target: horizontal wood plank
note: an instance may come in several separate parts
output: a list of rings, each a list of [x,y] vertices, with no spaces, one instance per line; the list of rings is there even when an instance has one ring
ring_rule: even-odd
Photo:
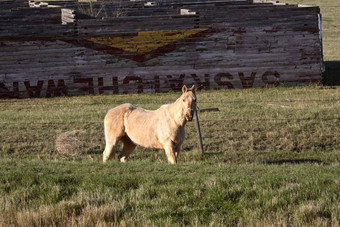
[[[143,2],[135,2],[109,3],[103,8],[102,3],[78,3],[74,1],[54,1],[47,4],[60,6],[59,8],[43,7],[30,7],[22,1],[0,0],[4,4],[0,12],[0,98],[14,98],[68,95],[103,94],[179,91],[183,84],[196,84],[199,89],[235,89],[284,85],[294,86],[320,82],[322,78],[322,56],[318,20],[319,8],[263,2],[258,3],[248,0],[199,1],[182,0],[160,1],[154,6],[146,7]],[[97,12],[97,17],[83,13],[90,8]],[[122,14],[118,17],[112,14],[117,11]]]

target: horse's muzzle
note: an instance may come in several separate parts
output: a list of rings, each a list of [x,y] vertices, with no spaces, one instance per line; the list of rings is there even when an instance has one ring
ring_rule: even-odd
[[[194,111],[191,111],[189,116],[188,114],[186,117],[187,122],[188,121],[192,121],[194,113]]]

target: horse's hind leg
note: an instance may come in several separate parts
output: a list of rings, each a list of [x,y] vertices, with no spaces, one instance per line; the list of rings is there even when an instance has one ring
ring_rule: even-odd
[[[115,147],[117,143],[117,138],[110,136],[112,137],[105,135],[106,145],[105,144],[105,149],[103,153],[103,160],[104,164],[112,155],[113,157],[114,159],[115,153]]]
[[[126,162],[129,156],[135,148],[136,146],[137,145],[133,143],[129,137],[125,135],[125,136],[122,137],[121,140],[123,143],[123,149],[121,153],[118,158],[122,162]]]
[[[115,151],[115,147],[117,143],[124,134],[125,132],[124,119],[124,115],[126,111],[130,108],[131,104],[124,104],[122,105],[110,110],[107,114],[104,119],[104,128],[106,145],[103,154],[103,162],[106,162],[112,155],[114,159]]]
[[[104,152],[103,153],[103,160],[104,164],[112,155],[114,159],[115,153],[115,148],[121,136],[122,132],[117,132],[114,127],[113,127],[111,122],[105,122],[104,126],[105,138],[106,143]]]

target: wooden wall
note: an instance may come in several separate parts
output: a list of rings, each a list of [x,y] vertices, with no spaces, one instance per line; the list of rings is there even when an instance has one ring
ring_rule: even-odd
[[[45,97],[64,95],[108,94],[176,91],[181,89],[183,84],[196,84],[200,89],[245,88],[286,85],[292,86],[321,82],[322,56],[319,28],[319,8],[269,3],[254,3],[250,0],[196,1],[184,1],[168,0],[158,2],[149,6],[143,2],[123,2],[104,6],[99,2],[92,5],[92,9],[103,9],[95,16],[87,16],[80,12],[79,5],[71,2],[51,2],[47,4],[61,7],[30,8],[19,4],[14,7],[1,7],[0,13],[0,98]],[[119,12],[119,17],[109,16],[107,12]],[[0,0],[10,5],[13,1]],[[82,8],[90,5],[83,3]]]

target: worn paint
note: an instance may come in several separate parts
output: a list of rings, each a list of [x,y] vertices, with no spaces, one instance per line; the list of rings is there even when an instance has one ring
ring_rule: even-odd
[[[112,37],[108,36],[104,37],[95,37],[80,39],[60,39],[63,41],[79,46],[83,46],[87,48],[102,52],[103,53],[120,57],[132,60],[136,62],[145,62],[149,60],[173,51],[176,49],[176,42],[181,40],[189,43],[192,42],[196,42],[200,39],[220,31],[220,29],[206,28],[202,29],[195,29],[173,30],[146,31],[138,32],[136,36],[128,37]]]
[[[155,31],[144,31],[138,32],[137,36],[129,37],[101,37],[89,38],[85,39],[85,40],[106,46],[124,50],[124,51],[128,51],[132,53],[141,54],[145,54],[157,50],[157,49],[175,42],[179,40],[184,39],[202,32],[208,30],[205,28],[203,29],[195,29],[177,30]]]
[[[112,76],[105,79],[105,83],[103,77],[76,77],[71,80],[57,79],[59,80],[36,80],[20,82],[21,81],[15,81],[11,83],[6,83],[0,82],[0,98],[15,98],[20,97],[22,92],[27,93],[27,97],[39,97],[66,96],[75,93],[80,95],[93,94],[117,94],[138,93],[151,92],[180,91],[184,84],[195,84],[199,90],[220,89],[249,88],[261,85],[263,86],[277,86],[286,83],[278,71],[267,71],[262,73],[252,72],[246,72],[231,73],[227,72],[209,73],[188,73],[176,75],[155,75],[147,79],[140,75],[127,75],[123,77]],[[71,92],[70,88],[74,89]]]
[[[172,8],[168,11],[170,5],[164,5],[154,8],[131,10],[126,18],[79,19],[75,11],[69,9],[67,13],[70,17],[66,25],[50,24],[42,19],[43,29],[34,23],[36,17],[41,15],[31,13],[29,9],[18,9],[24,13],[24,20],[16,21],[16,14],[9,14],[8,22],[14,20],[12,28],[0,31],[0,98],[45,97],[68,95],[107,94],[179,91],[183,84],[196,84],[199,89],[244,88],[284,85],[301,85],[321,81],[321,41],[315,15],[319,13],[318,7],[301,8],[297,7],[256,4],[239,5],[219,2],[219,6],[195,2],[187,6],[195,15],[181,15]],[[60,19],[59,11],[54,11],[51,20]],[[48,12],[53,11],[39,10],[43,17],[49,18]],[[170,7],[184,7],[176,4]],[[159,9],[166,15],[159,15]],[[26,22],[33,26],[27,26]]]

